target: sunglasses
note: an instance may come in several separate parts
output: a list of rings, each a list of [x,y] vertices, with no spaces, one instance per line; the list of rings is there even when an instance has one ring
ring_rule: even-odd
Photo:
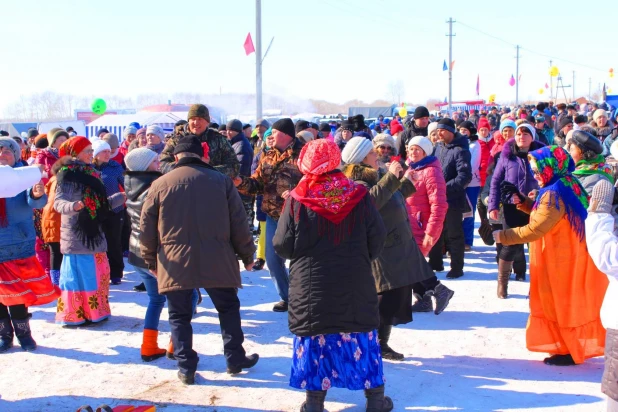
[[[391,150],[391,147],[389,146],[380,145],[379,147],[378,145],[378,149],[385,150]]]

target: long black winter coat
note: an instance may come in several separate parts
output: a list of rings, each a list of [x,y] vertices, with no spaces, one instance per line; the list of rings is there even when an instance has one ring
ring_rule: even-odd
[[[457,132],[452,142],[448,144],[440,143],[436,146],[435,155],[441,164],[446,183],[447,191],[447,200],[449,207],[455,210],[464,211],[466,204],[466,196],[465,189],[472,179],[471,166],[471,154],[469,150],[469,145],[468,138]]]
[[[366,195],[340,225],[344,225],[345,239],[336,245],[328,234],[320,231],[326,220],[291,197],[287,199],[273,239],[273,245],[277,254],[285,259],[290,259],[290,280],[288,317],[290,331],[298,336],[314,336],[322,334],[368,332],[379,327],[379,318],[377,292],[372,274],[371,261],[377,258],[382,251],[386,237],[386,229],[370,195]],[[347,226],[351,220],[353,225]]]
[[[405,125],[405,131],[396,138],[396,142],[395,147],[398,152],[398,155],[405,159],[407,158],[407,144],[413,137],[418,136],[428,136],[428,127],[422,128],[418,128],[415,124],[413,119]]]
[[[142,257],[140,249],[140,240],[141,232],[140,223],[142,208],[150,187],[154,181],[162,175],[159,171],[127,171],[124,180],[124,184],[127,197],[126,203],[127,209],[131,224],[131,233],[130,237],[128,262],[135,267],[148,268]]]

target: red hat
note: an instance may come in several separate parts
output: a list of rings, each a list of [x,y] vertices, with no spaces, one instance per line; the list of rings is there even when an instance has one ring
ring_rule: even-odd
[[[486,119],[488,118],[480,118],[479,121],[478,125],[478,129],[485,128],[491,130],[491,128],[488,120]]]
[[[299,156],[297,164],[299,169],[303,174],[320,175],[331,171],[337,168],[341,162],[341,153],[339,147],[332,141],[324,139],[320,139],[311,141],[303,147]]]
[[[390,127],[391,135],[393,136],[398,133],[403,131],[404,129],[402,125],[398,122],[394,120],[389,124],[391,125]]]
[[[91,145],[91,143],[86,137],[82,136],[76,136],[64,142],[61,146],[59,150],[59,154],[61,157],[66,156],[76,157],[78,155],[87,147]]]
[[[204,155],[203,153],[203,158],[208,159],[209,155],[209,148],[208,143],[204,142],[201,144],[203,149]]]

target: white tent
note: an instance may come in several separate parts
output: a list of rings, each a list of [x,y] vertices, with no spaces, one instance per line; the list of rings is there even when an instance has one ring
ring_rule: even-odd
[[[140,113],[125,115],[105,115],[86,125],[86,137],[95,136],[100,129],[105,128],[111,133],[116,134],[122,141],[122,135],[124,130],[130,123],[135,122],[139,123],[143,127],[155,124],[160,126],[167,132],[173,131],[174,125],[178,120],[187,120],[187,112],[138,112]]]

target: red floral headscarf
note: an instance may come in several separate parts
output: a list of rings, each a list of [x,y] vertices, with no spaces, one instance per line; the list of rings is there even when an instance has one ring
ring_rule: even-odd
[[[60,157],[67,156],[76,157],[87,147],[91,145],[91,143],[86,137],[80,136],[76,136],[69,139],[62,144],[59,150]]]

